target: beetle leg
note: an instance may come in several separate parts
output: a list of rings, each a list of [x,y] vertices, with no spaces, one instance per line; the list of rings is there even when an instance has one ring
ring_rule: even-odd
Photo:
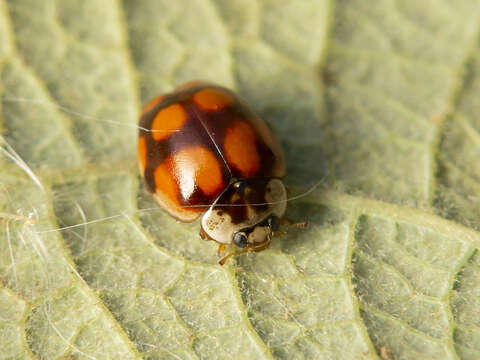
[[[217,251],[217,257],[220,257],[222,252],[224,252],[226,249],[226,244],[219,244]]]
[[[203,227],[200,227],[200,231],[199,234],[202,239],[206,241],[214,240],[204,231]]]
[[[272,236],[269,236],[266,241],[263,242],[256,246],[251,248],[252,249],[251,251],[259,252],[264,250],[270,246],[272,240]]]
[[[228,254],[221,259],[220,259],[218,263],[221,265],[224,265],[228,259],[232,256],[244,253],[249,251],[248,248],[245,248],[244,250],[232,252]]]
[[[241,254],[246,253],[252,251],[258,252],[268,248],[271,243],[272,236],[269,236],[266,241],[257,245],[251,247],[247,247],[242,250],[232,252],[228,254],[221,259],[219,261],[219,265],[224,265],[228,259],[232,256]]]

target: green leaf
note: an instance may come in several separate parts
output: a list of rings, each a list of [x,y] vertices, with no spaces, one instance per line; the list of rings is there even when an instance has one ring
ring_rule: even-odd
[[[214,0],[148,1],[0,0],[0,359],[68,358],[95,359],[480,359],[480,162],[480,106],[477,100],[480,83],[480,3],[474,0],[382,1],[343,0]],[[136,123],[141,106],[151,98],[193,78],[211,80],[237,90],[274,129],[286,150],[289,174],[285,180],[295,198],[288,203],[287,218],[310,221],[310,227],[278,238],[266,252],[238,256],[223,267],[217,265],[216,245],[199,239],[199,223],[181,224],[164,214],[144,188],[136,165]]]

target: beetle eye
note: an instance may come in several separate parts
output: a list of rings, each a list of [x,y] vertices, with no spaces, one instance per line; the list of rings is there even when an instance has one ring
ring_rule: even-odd
[[[236,232],[233,237],[233,241],[237,247],[244,248],[247,246],[247,242],[248,243],[246,234],[242,232]]]
[[[273,232],[279,231],[278,230],[280,226],[280,222],[277,216],[271,216],[270,219],[270,226]]]

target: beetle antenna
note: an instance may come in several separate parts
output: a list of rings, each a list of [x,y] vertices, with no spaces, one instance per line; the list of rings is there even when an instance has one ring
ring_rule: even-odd
[[[305,222],[300,222],[291,224],[287,226],[287,228],[283,230],[278,232],[274,232],[272,236],[275,237],[277,237],[285,234],[289,231],[294,228],[305,228],[309,226],[309,222],[307,221],[303,221]]]

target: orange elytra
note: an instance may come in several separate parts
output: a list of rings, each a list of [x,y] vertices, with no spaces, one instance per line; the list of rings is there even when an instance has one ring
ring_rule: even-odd
[[[225,134],[224,147],[227,160],[237,168],[241,173],[243,177],[248,178],[257,171],[260,165],[260,157],[256,145],[256,136],[252,127],[246,121],[238,121],[226,130]]]
[[[223,91],[217,89],[209,88],[204,88],[194,94],[193,98],[196,105],[205,110],[218,110],[231,105],[234,101],[233,97],[229,94]]]
[[[151,125],[152,135],[155,141],[159,141],[164,139],[169,136],[174,132],[181,128],[188,116],[182,106],[178,104],[173,104],[160,110],[156,114]]]
[[[269,246],[273,237],[284,232],[279,231],[280,222],[285,212],[287,199],[286,190],[281,179],[285,174],[286,168],[283,152],[278,141],[268,127],[248,106],[245,101],[226,88],[204,81],[193,81],[178,87],[175,91],[156,97],[146,105],[141,115],[139,125],[138,155],[141,174],[147,189],[170,215],[183,222],[192,222],[202,214],[200,235],[206,240],[213,240],[219,243],[219,252],[232,243],[240,249],[219,260],[221,265],[232,255],[243,252],[263,250]],[[305,226],[304,222],[292,226]]]

